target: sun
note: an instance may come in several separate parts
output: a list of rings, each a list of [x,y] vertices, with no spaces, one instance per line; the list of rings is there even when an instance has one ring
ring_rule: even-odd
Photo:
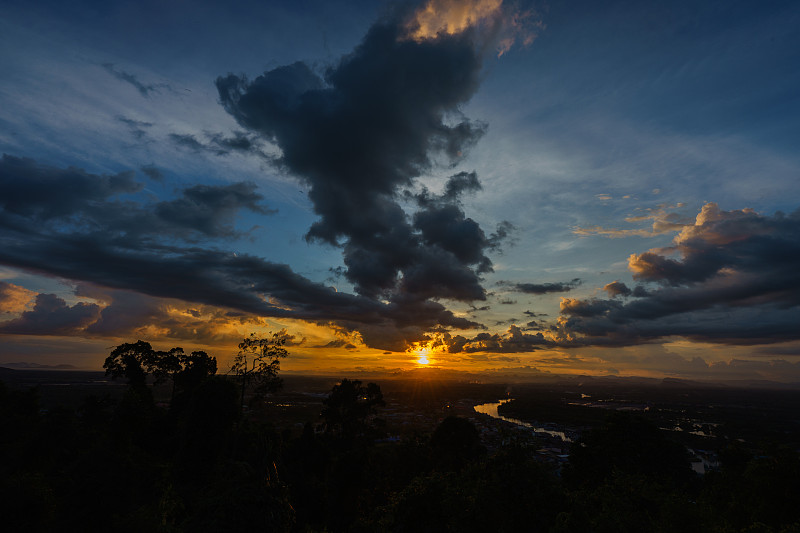
[[[412,359],[416,368],[420,368],[428,366],[434,366],[438,363],[436,358],[437,352],[436,347],[431,345],[429,342],[424,344],[419,342],[415,342],[408,347],[406,351],[409,358]]]

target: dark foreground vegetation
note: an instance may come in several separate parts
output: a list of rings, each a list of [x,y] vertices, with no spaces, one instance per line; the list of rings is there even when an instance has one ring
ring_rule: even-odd
[[[202,353],[154,352],[147,346],[128,345],[110,357],[106,368],[129,382],[115,394],[84,397],[75,406],[42,408],[39,390],[0,384],[0,517],[3,531],[302,532],[660,532],[779,533],[800,532],[800,464],[796,448],[774,439],[756,446],[729,439],[720,448],[720,468],[701,477],[691,470],[686,447],[641,413],[593,410],[603,417],[572,446],[566,467],[537,461],[537,441],[509,432],[496,444],[486,445],[473,421],[444,413],[431,431],[406,431],[400,439],[382,415],[389,407],[379,384],[342,379],[317,400],[316,415],[299,424],[272,415],[268,394],[277,388],[277,365],[269,366],[283,354],[270,343],[248,351],[247,375],[216,376],[216,360]],[[259,376],[252,361],[261,357],[266,374]]]

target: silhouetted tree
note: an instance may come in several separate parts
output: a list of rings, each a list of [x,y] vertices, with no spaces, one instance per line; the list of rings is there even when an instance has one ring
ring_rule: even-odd
[[[189,391],[197,387],[210,377],[216,374],[217,370],[217,362],[216,358],[210,356],[204,351],[195,351],[188,355],[184,355],[181,360],[182,366],[181,370],[176,374],[175,379],[176,383],[181,389]]]
[[[288,356],[288,351],[284,346],[287,340],[284,331],[265,337],[260,337],[253,333],[249,338],[245,338],[238,346],[239,350],[230,369],[239,379],[241,388],[240,403],[244,409],[245,395],[251,387],[257,399],[266,394],[279,390],[282,385],[282,380],[278,375],[280,364],[280,359]]]
[[[324,406],[321,415],[325,422],[325,432],[330,433],[339,433],[346,437],[352,437],[363,430],[368,416],[374,412],[376,407],[385,405],[379,384],[371,383],[363,387],[360,380],[353,380],[343,379],[339,384],[334,386],[330,394],[323,402]]]
[[[105,360],[103,367],[113,379],[124,376],[133,388],[145,388],[148,373],[153,376],[157,385],[168,380],[172,380],[172,398],[174,401],[177,388],[188,390],[196,387],[209,377],[215,375],[217,368],[217,360],[203,351],[195,351],[188,355],[179,346],[166,351],[155,351],[149,343],[140,340],[135,343],[127,343],[117,346]]]
[[[174,400],[176,389],[176,382],[175,377],[183,368],[183,361],[186,356],[182,348],[176,347],[166,351],[151,351],[148,358],[145,361],[145,370],[153,375],[157,384],[165,383],[168,379],[172,381],[171,399]]]
[[[105,361],[103,367],[106,371],[106,375],[110,375],[114,379],[124,376],[132,387],[144,387],[146,383],[147,372],[146,367],[150,367],[154,358],[154,351],[149,343],[140,340],[135,343],[125,343],[115,347]]]

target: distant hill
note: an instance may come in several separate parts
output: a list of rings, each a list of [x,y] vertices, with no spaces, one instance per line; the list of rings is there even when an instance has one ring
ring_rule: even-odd
[[[69,364],[45,365],[36,363],[20,362],[14,362],[10,363],[0,363],[0,367],[15,370],[76,370],[75,366]]]

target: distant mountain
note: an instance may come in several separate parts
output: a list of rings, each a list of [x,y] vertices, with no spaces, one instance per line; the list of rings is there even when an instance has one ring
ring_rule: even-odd
[[[11,369],[28,370],[76,370],[75,366],[69,364],[47,365],[25,362],[14,362],[10,363],[0,363],[0,367]]]

